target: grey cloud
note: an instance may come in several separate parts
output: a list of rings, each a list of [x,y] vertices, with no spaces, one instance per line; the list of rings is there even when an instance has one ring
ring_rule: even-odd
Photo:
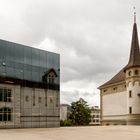
[[[91,106],[95,105],[99,105],[99,98],[98,99],[97,101],[97,97],[99,97],[99,96],[100,95],[92,92],[88,93],[90,92],[81,92],[77,90],[74,91],[69,92],[71,91],[61,91],[61,102],[69,104],[71,104],[72,101],[76,101],[80,99],[81,98],[82,98],[86,101],[88,101],[88,105]]]
[[[16,0],[5,0],[0,7],[0,16],[1,20],[0,27],[1,32],[0,34],[0,38],[28,45],[37,47],[47,38],[51,40],[55,43],[55,47],[54,51],[61,54],[61,80],[62,84],[72,81],[78,82],[80,79],[84,82],[89,83],[93,82],[99,85],[108,80],[122,68],[128,61],[131,38],[133,14],[132,10],[134,3],[126,0],[108,0],[104,1],[100,0],[52,0],[26,0],[22,1]],[[86,94],[79,92],[72,91],[70,95],[75,95],[75,97],[68,99],[69,96],[66,90],[64,93],[62,90],[62,95],[64,100],[71,101],[77,99],[81,94],[89,99],[93,97],[88,90]],[[137,7],[137,16],[140,12],[139,8]],[[140,2],[137,1],[135,6],[139,6]],[[47,43],[46,45],[46,51],[47,49]],[[139,21],[139,16],[137,18]],[[66,94],[67,96],[63,95]]]

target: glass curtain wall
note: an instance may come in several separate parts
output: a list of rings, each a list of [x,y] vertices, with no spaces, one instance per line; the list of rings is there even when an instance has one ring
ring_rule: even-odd
[[[16,85],[21,85],[19,86],[23,87],[40,88],[45,89],[45,97],[47,100],[47,93],[46,93],[48,89],[57,90],[59,90],[60,76],[60,58],[59,54],[49,52],[22,45],[2,40],[0,40],[0,83]],[[57,77],[56,77],[53,85],[49,85],[49,83],[43,81],[42,78],[49,70],[50,69],[54,69],[57,75]],[[0,110],[1,112],[5,112],[5,108],[7,103],[5,103],[5,106],[0,106]],[[8,108],[7,111],[14,114],[13,109]],[[43,101],[42,100],[41,95],[39,98],[39,102]],[[8,115],[9,119],[6,120],[11,120],[12,116],[11,119]],[[26,97],[26,100],[29,100],[28,97]],[[1,114],[0,118],[4,117]]]

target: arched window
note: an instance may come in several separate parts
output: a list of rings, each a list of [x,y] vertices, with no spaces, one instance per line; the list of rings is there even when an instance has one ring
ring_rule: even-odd
[[[130,71],[129,71],[128,74],[130,77],[132,72]]]
[[[117,90],[117,87],[114,87],[113,90]]]
[[[133,97],[132,96],[132,91],[130,89],[129,94],[129,98]]]
[[[12,112],[10,108],[9,108],[3,107],[5,108],[0,108],[0,121],[11,121],[11,116]]]
[[[137,70],[135,70],[135,75],[138,75],[139,73],[139,71]]]

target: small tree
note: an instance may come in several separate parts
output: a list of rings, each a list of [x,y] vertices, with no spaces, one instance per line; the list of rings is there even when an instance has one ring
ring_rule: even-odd
[[[90,121],[91,116],[90,114],[90,110],[88,106],[86,101],[84,101],[81,97],[78,101],[74,102],[71,103],[71,112],[69,118],[72,122],[73,125],[88,125]]]
[[[68,120],[64,120],[64,121],[61,120],[60,122],[60,126],[71,126],[72,124],[71,120],[69,118]]]

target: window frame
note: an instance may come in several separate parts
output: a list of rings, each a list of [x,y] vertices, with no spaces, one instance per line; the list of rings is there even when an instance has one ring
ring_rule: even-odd
[[[12,102],[12,89],[4,88],[0,88],[0,102]]]
[[[7,122],[12,121],[12,109],[7,107],[2,107],[4,108],[0,108],[0,122]]]
[[[133,91],[129,90],[129,98],[132,98],[132,92]]]
[[[135,75],[139,75],[139,71],[137,70],[134,71]]]
[[[130,105],[129,110],[129,114],[132,114],[132,107]]]
[[[128,74],[128,76],[131,76],[132,72],[133,71],[129,71]]]

